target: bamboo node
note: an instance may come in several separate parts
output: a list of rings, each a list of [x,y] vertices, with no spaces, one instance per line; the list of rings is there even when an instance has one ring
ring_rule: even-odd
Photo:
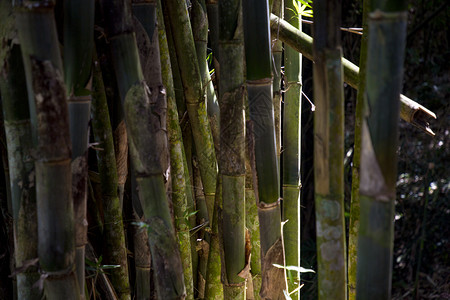
[[[271,210],[271,209],[279,207],[281,202],[282,198],[278,198],[278,200],[274,202],[270,203],[268,203],[262,202],[262,201],[257,204],[258,208],[258,209],[263,210]]]

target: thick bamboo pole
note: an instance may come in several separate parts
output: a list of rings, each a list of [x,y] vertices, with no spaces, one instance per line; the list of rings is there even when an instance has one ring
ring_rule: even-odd
[[[283,134],[282,175],[283,207],[283,221],[289,220],[283,227],[286,266],[300,266],[300,197],[301,179],[300,174],[301,144],[301,99],[302,79],[301,75],[302,69],[302,55],[286,44],[284,47],[284,62],[285,86],[284,101]],[[295,8],[292,1],[285,2],[284,19],[297,29],[301,30],[301,16],[296,16],[294,12]],[[286,271],[290,272],[289,281],[289,290],[291,291],[300,287],[300,272]],[[296,298],[300,299],[300,290],[290,297]]]
[[[126,1],[102,1],[104,12],[109,12],[105,15],[107,26],[107,33],[111,43],[111,49],[117,78],[126,119],[130,154],[134,172],[139,190],[139,196],[145,218],[151,225],[148,229],[150,247],[152,255],[152,262],[155,269],[155,284],[158,296],[163,299],[183,299],[185,295],[185,290],[181,260],[171,216],[165,191],[164,176],[168,167],[168,158],[166,128],[166,111],[167,107],[164,89],[162,85],[157,86],[150,90],[144,80],[131,18],[131,7]],[[161,82],[159,73],[159,80],[152,78],[157,82]]]
[[[279,38],[297,51],[301,53],[308,59],[313,60],[313,53],[312,49],[313,39],[309,36],[303,33],[283,20],[274,15],[271,15],[271,31],[278,33]],[[401,94],[399,98],[400,102],[400,118],[426,132],[428,134],[435,135],[429,126],[430,119],[436,119],[436,115],[430,110],[409,98]],[[357,90],[359,79],[359,68],[355,65],[346,59],[342,57],[342,63],[344,70],[344,81]]]
[[[17,299],[42,299],[42,293],[39,289],[33,288],[34,283],[39,280],[38,266],[32,265],[25,269],[26,265],[31,263],[38,255],[37,245],[38,245],[36,208],[36,190],[34,176],[34,161],[31,157],[33,147],[32,142],[30,119],[26,86],[25,74],[20,46],[11,44],[11,40],[5,36],[0,39],[5,41],[6,59],[1,63],[0,76],[0,87],[6,139],[7,145],[12,207],[12,212],[14,223],[14,232],[15,268],[21,271],[16,274],[17,294]],[[7,9],[11,11],[11,7],[1,7]]]
[[[222,187],[222,210],[220,218],[221,237],[223,242],[224,260],[223,280],[224,294],[224,299],[245,299],[246,295],[245,277],[238,274],[244,269],[246,261],[245,252],[245,134],[244,111],[244,68],[243,59],[244,53],[241,0],[235,0],[219,2],[219,24],[220,80],[219,85],[220,97],[220,149],[219,162]]]
[[[358,92],[356,102],[355,118],[354,137],[354,147],[352,167],[352,178],[351,199],[350,216],[349,220],[348,255],[347,259],[348,267],[348,294],[349,300],[353,300],[356,299],[356,287],[357,255],[357,243],[360,219],[360,201],[359,197],[360,177],[361,138],[363,115],[365,84],[367,53],[368,30],[367,23],[370,1],[366,0],[363,3],[363,17],[362,25],[364,34],[361,38],[359,83],[358,86]]]
[[[368,45],[366,73],[365,100],[367,105],[364,109],[365,113],[362,130],[360,194],[360,224],[358,242],[357,288],[356,299],[389,299],[391,290],[394,226],[395,189],[397,176],[397,153],[399,104],[398,100],[402,85],[403,64],[406,41],[407,11],[407,1],[373,1],[368,20]]]
[[[94,41],[94,0],[84,0],[82,1],[64,1],[64,72],[66,87],[68,93],[70,130],[72,146],[72,194],[74,205],[75,229],[76,257],[77,275],[80,293],[84,299],[85,283],[85,246],[87,242],[87,221],[86,217],[87,197],[87,184],[88,168],[87,159],[91,98],[89,94],[92,69],[92,60]]]
[[[35,113],[36,145],[39,154],[35,161],[38,229],[38,252],[40,265],[42,269],[48,276],[45,282],[45,293],[48,299],[79,299],[80,295],[75,270],[75,250],[74,225],[71,178],[71,146],[69,128],[69,120],[66,93],[62,76],[62,64],[60,56],[52,2],[40,1],[31,5],[21,2],[17,3],[16,12],[16,24],[19,34],[26,74],[30,108],[30,113]]]
[[[112,128],[110,118],[100,64],[95,54],[93,68],[92,113],[92,124],[94,139],[98,146],[101,150],[97,151],[97,157],[100,180],[101,193],[104,212],[103,249],[104,261],[108,264],[121,266],[109,271],[112,283],[120,299],[128,299],[130,292],[128,273],[127,253],[125,242],[125,234],[123,225],[121,204],[118,193],[118,174],[116,164],[116,160]]]
[[[342,53],[340,42],[340,24],[341,2],[330,0],[317,0],[313,2],[314,16],[314,26],[313,30],[314,42],[313,46],[314,62],[313,70],[314,88],[314,97],[316,108],[314,119],[314,161],[317,257],[318,271],[318,289],[319,299],[346,299],[346,257],[344,209],[344,182],[343,178],[344,170],[344,108],[343,73],[341,61]]]
[[[271,57],[269,23],[269,5],[267,1],[245,0],[243,6],[244,31],[247,75],[247,85],[249,112],[250,119],[248,131],[249,135],[250,159],[253,173],[255,193],[257,200],[260,228],[262,263],[262,284],[260,294],[262,298],[283,298],[283,289],[286,289],[284,271],[273,266],[274,263],[282,265],[284,260],[281,238],[281,222],[279,176],[278,161],[277,162],[274,122],[274,113],[272,99],[272,78],[271,67],[272,61]]]

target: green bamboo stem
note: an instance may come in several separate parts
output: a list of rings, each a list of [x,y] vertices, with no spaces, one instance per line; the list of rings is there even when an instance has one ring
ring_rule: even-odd
[[[222,209],[219,228],[222,228],[223,258],[224,274],[223,279],[224,299],[246,299],[245,280],[247,275],[239,275],[246,265],[245,248],[245,125],[243,112],[244,106],[244,65],[242,60],[244,53],[241,0],[219,2],[219,50],[221,59],[219,88],[220,94],[220,151],[219,162],[222,187]]]
[[[196,0],[192,2],[191,17],[193,35],[202,83],[203,88],[206,92],[207,110],[209,121],[216,151],[217,152],[220,147],[220,134],[219,130],[220,112],[219,105],[209,71],[206,54],[207,54],[208,30],[208,21],[205,0]]]
[[[303,33],[283,20],[274,15],[271,15],[270,20],[271,31],[278,34],[279,38],[297,51],[303,54],[308,59],[313,60],[313,53],[312,49],[313,39],[309,36]],[[429,119],[436,119],[436,115],[430,110],[409,98],[401,94],[399,98],[400,102],[400,118],[407,122],[412,124],[430,135],[434,136],[434,133],[429,126]],[[359,82],[359,68],[355,65],[346,59],[342,57],[342,63],[344,70],[344,81],[357,90]]]
[[[12,206],[12,212],[14,223],[14,233],[15,265],[18,270],[38,256],[37,218],[36,213],[36,194],[34,178],[34,161],[31,157],[31,152],[33,148],[32,141],[27,91],[24,87],[26,83],[21,51],[19,45],[10,45],[7,37],[2,37],[8,44],[8,52],[5,61],[0,64],[5,67],[0,69],[0,86],[6,139],[8,151],[8,158]],[[34,289],[33,285],[40,277],[36,266],[31,266],[16,275],[18,299],[41,299],[43,293],[38,289]],[[3,7],[11,11],[11,7]]]
[[[141,68],[136,40],[133,32],[130,8],[125,1],[103,1],[103,8],[107,15],[107,31],[111,44],[112,57],[115,63],[115,71],[126,119],[130,154],[134,172],[139,190],[139,196],[145,218],[151,225],[148,229],[150,247],[152,255],[152,262],[155,269],[155,284],[158,297],[165,299],[183,299],[185,295],[185,290],[181,260],[165,191],[164,174],[168,167],[168,158],[166,128],[166,111],[167,107],[164,89],[161,82],[161,75],[154,73],[149,82],[152,90],[145,84],[143,72]],[[154,68],[159,68],[159,59],[154,62]]]
[[[117,265],[121,267],[109,270],[112,283],[120,299],[130,299],[130,291],[128,273],[127,255],[125,243],[125,236],[122,217],[122,210],[118,192],[118,176],[117,171],[113,137],[107,102],[100,64],[96,56],[94,57],[92,105],[92,124],[95,141],[102,150],[97,151],[97,158],[100,177],[101,194],[104,212],[104,231],[103,229],[104,240],[103,245],[105,262],[112,265]]]
[[[247,282],[247,299],[260,299],[259,294],[261,287],[261,254],[260,241],[259,222],[257,205],[255,205],[256,201],[255,192],[253,186],[253,181],[249,158],[247,152],[246,163],[246,182],[245,180],[246,188],[245,192],[246,210],[246,227],[250,234],[251,252],[251,278],[253,290],[253,296],[251,293],[250,281]]]
[[[282,100],[281,91],[281,86],[282,76],[281,69],[283,53],[283,42],[279,40],[276,34],[273,34],[271,44],[272,48],[271,49],[272,54],[274,63],[273,80],[273,95],[274,119],[275,130],[276,146],[276,150],[278,162],[280,166],[281,160],[281,118],[281,104]],[[281,18],[285,17],[284,16],[284,0],[274,0],[272,6],[272,10],[274,14]]]
[[[213,140],[206,109],[205,95],[203,87],[191,28],[186,3],[182,0],[171,0],[166,1],[178,63],[184,88],[187,110],[191,126],[204,192],[208,209],[209,220],[212,222],[216,185],[217,171],[217,166]]]
[[[247,73],[247,87],[250,122],[248,124],[250,159],[253,173],[255,193],[257,200],[260,227],[262,262],[262,284],[260,294],[262,298],[271,298],[275,299],[284,297],[283,291],[286,287],[283,269],[277,269],[273,264],[283,264],[284,260],[281,239],[281,222],[279,176],[278,162],[276,156],[276,150],[274,120],[274,113],[272,99],[272,82],[270,45],[269,18],[269,7],[267,1],[245,0],[243,4],[245,48]]]
[[[346,299],[347,295],[346,276],[346,257],[344,207],[344,182],[343,178],[344,170],[344,113],[343,72],[341,62],[342,51],[340,43],[340,16],[341,12],[340,3],[327,0],[319,0],[313,2],[314,16],[314,29],[313,34],[315,38],[313,46],[314,60],[313,76],[314,82],[314,96],[316,108],[314,120],[314,147],[315,151],[314,160],[315,187],[316,227],[317,259],[318,271],[318,289],[319,299]]]
[[[366,0],[363,3],[363,18],[362,25],[364,34],[361,38],[360,61],[359,65],[360,65],[358,92],[356,102],[354,136],[354,147],[352,169],[351,208],[350,209],[348,247],[348,256],[347,260],[348,266],[348,294],[349,300],[356,300],[356,287],[357,255],[357,245],[360,217],[360,201],[359,197],[360,175],[361,140],[361,138],[363,115],[365,84],[367,53],[368,28],[367,25],[368,13],[370,10],[370,1]]]
[[[36,159],[35,165],[36,171],[36,186],[38,229],[38,252],[40,265],[42,269],[48,276],[45,282],[45,293],[48,299],[79,299],[80,295],[75,270],[75,251],[74,224],[71,179],[71,146],[69,128],[69,120],[65,89],[62,76],[62,63],[60,57],[55,22],[53,16],[53,2],[36,2],[31,7],[19,2],[16,8],[16,22],[22,47],[22,53],[25,67],[30,107],[30,114],[35,112],[37,148],[39,155]]]
[[[376,1],[372,3],[368,21],[368,44],[366,74],[365,99],[366,103],[362,132],[360,188],[360,224],[358,242],[357,288],[356,299],[389,299],[391,290],[394,225],[395,188],[397,175],[396,173],[399,105],[397,100],[401,92],[404,54],[406,41],[407,7],[407,1]]]
[[[158,34],[159,38],[158,40],[159,48],[156,52],[160,57],[148,57],[149,60],[156,59],[161,59],[162,81],[166,89],[166,93],[168,105],[167,121],[169,142],[172,185],[172,201],[174,206],[175,226],[177,232],[184,274],[184,281],[186,288],[186,299],[194,299],[194,292],[192,262],[192,255],[195,248],[191,247],[191,241],[189,229],[196,225],[189,222],[195,222],[193,218],[189,218],[189,214],[193,213],[193,199],[188,200],[188,190],[187,185],[190,184],[189,177],[186,178],[185,165],[185,157],[181,131],[179,121],[175,98],[167,39],[165,35],[165,31],[160,1],[154,4],[158,6],[158,30],[153,34]],[[152,41],[158,38],[153,36]],[[139,8],[142,13],[142,6]],[[190,189],[189,190],[190,195],[192,195]]]
[[[221,264],[222,260],[218,260],[210,259],[209,262],[206,277],[205,289],[204,296],[205,299],[224,299],[224,293],[223,286],[220,281],[221,279],[222,266]],[[219,203],[222,203],[222,185],[221,178],[222,177],[218,176],[218,181],[216,186],[215,205],[213,218],[213,222],[211,230],[210,244],[209,253],[209,257],[221,257],[222,246],[221,245],[222,240],[220,236],[219,229],[219,211],[218,207]]]
[[[86,218],[87,196],[87,179],[88,173],[87,156],[91,98],[89,94],[92,69],[92,57],[94,41],[94,0],[85,0],[80,2],[64,1],[64,71],[66,87],[68,93],[70,130],[72,146],[72,194],[74,205],[76,254],[76,270],[80,293],[84,300],[85,282],[85,246],[87,242],[87,222]]]
[[[283,231],[285,251],[285,260],[287,266],[300,266],[300,197],[301,179],[300,174],[301,144],[301,98],[302,80],[301,76],[302,68],[302,55],[287,45],[285,45],[284,59],[285,85],[284,101],[283,148],[282,186],[283,192],[283,221],[289,220],[283,227]],[[294,13],[295,9],[292,1],[285,2],[284,19],[297,29],[301,30],[301,16],[296,17]],[[293,278],[288,281],[290,291],[299,287],[300,283],[300,272],[286,271],[291,273],[288,279]],[[290,297],[300,299],[300,290]]]

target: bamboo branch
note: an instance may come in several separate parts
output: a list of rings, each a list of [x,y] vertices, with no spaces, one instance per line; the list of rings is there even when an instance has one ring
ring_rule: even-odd
[[[272,34],[277,35],[279,39],[286,43],[297,51],[303,54],[308,59],[313,60],[312,51],[313,38],[297,29],[285,21],[272,14],[271,15],[270,19],[271,23],[270,25]],[[415,126],[424,131],[429,135],[434,136],[434,133],[429,126],[430,119],[436,119],[435,113],[411,99],[403,95],[400,95],[400,117],[405,121]],[[356,89],[358,88],[359,78],[359,67],[342,57],[342,62],[344,69],[344,81],[352,87]]]

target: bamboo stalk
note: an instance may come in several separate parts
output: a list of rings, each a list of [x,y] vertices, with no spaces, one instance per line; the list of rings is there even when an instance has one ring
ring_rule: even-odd
[[[103,1],[102,5],[107,19],[107,31],[111,44],[111,49],[115,64],[115,71],[117,78],[126,120],[130,153],[142,207],[146,219],[151,225],[148,229],[150,247],[152,255],[152,262],[156,273],[155,284],[158,297],[165,299],[183,299],[185,295],[185,290],[181,260],[165,191],[164,175],[168,167],[168,158],[166,128],[166,113],[167,105],[163,86],[159,85],[151,91],[145,83],[138,52],[135,36],[132,28],[131,9],[125,1]],[[160,74],[152,78],[154,84],[161,81]]]
[[[283,129],[283,149],[282,160],[283,164],[282,168],[283,172],[282,176],[283,206],[283,221],[289,220],[283,227],[283,231],[286,262],[286,266],[300,266],[300,197],[301,179],[300,175],[301,157],[301,101],[302,79],[301,75],[302,69],[302,55],[286,44],[284,50],[285,81]],[[293,26],[301,31],[301,16],[295,16],[293,1],[287,1],[285,5],[284,18]],[[290,272],[289,281],[289,290],[296,290],[300,285],[300,272],[286,271]],[[292,296],[300,300],[300,290]]]
[[[188,215],[193,212],[192,199],[189,207],[188,205],[184,164],[185,157],[175,100],[174,95],[173,83],[170,71],[170,60],[168,50],[167,40],[163,40],[162,36],[157,37],[160,25],[164,33],[164,24],[162,20],[162,16],[161,5],[155,2],[151,4],[153,10],[158,4],[160,13],[157,29],[153,27],[155,22],[149,16],[151,12],[145,12],[144,5],[134,5],[133,9],[138,19],[142,20],[148,34],[152,34],[150,45],[160,47],[149,52],[154,54],[146,57],[141,54],[141,62],[151,63],[155,60],[161,59],[161,62],[165,62],[165,66],[161,66],[160,70],[153,68],[153,72],[162,72],[163,77],[161,79],[165,86],[168,105],[168,132],[170,148],[170,158],[172,185],[172,199],[174,210],[175,222],[175,226],[177,233],[183,266],[184,276],[184,281],[187,293],[186,299],[194,299],[194,293],[192,263],[192,250],[189,229],[190,225]],[[152,11],[152,17],[156,17],[156,11]],[[160,46],[159,40],[166,44]],[[161,48],[165,53],[159,53]],[[148,10],[150,5],[145,5]],[[154,33],[150,30],[154,29]]]
[[[251,283],[248,279],[247,286],[247,299],[260,299],[259,294],[261,287],[261,259],[260,236],[259,226],[258,209],[256,203],[255,191],[253,187],[253,181],[249,158],[248,147],[246,150],[246,182],[245,180],[246,188],[245,194],[246,206],[246,227],[250,234],[251,252],[250,270],[251,274]],[[251,294],[251,288],[253,288],[253,294]]]
[[[34,161],[31,157],[32,148],[33,150],[27,91],[24,87],[26,83],[21,51],[19,45],[11,45],[6,36],[0,38],[8,45],[5,59],[0,70],[0,87],[6,139],[7,144],[12,208],[12,214],[14,222],[14,244],[15,258],[17,289],[17,299],[41,299],[42,293],[39,289],[33,288],[33,284],[39,280],[38,268],[31,263],[38,255],[37,246],[38,242],[37,231],[36,200],[36,193],[34,177]],[[2,8],[12,11],[11,6]]]
[[[246,56],[248,101],[250,121],[248,125],[250,156],[250,161],[252,166],[254,187],[257,201],[260,225],[262,268],[262,284],[260,294],[262,298],[270,298],[277,299],[283,297],[283,291],[286,287],[283,270],[273,266],[274,263],[282,265],[284,260],[281,238],[281,222],[279,176],[278,162],[276,156],[276,149],[274,123],[274,113],[272,99],[272,82],[270,45],[269,16],[269,6],[267,1],[245,0],[243,4],[245,49]]]
[[[208,21],[205,0],[196,0],[192,2],[191,17],[193,36],[196,49],[197,57],[202,83],[202,87],[206,91],[207,111],[216,152],[217,152],[220,147],[220,131],[219,133],[220,110],[213,84],[210,74],[207,62],[207,58],[208,26]]]
[[[344,182],[343,178],[344,170],[344,108],[343,73],[341,61],[342,53],[340,42],[340,25],[341,3],[328,0],[318,0],[313,2],[314,16],[314,29],[313,34],[315,38],[313,46],[314,60],[313,72],[314,86],[314,96],[316,108],[314,119],[314,162],[317,258],[318,270],[318,289],[319,299],[346,299],[347,295],[346,276],[346,257],[345,234],[344,205]]]
[[[93,80],[92,115],[92,123],[94,139],[102,150],[97,151],[97,158],[100,177],[101,194],[104,212],[104,228],[103,233],[104,237],[103,248],[103,253],[106,263],[121,266],[110,270],[111,281],[118,295],[119,299],[127,299],[130,297],[127,256],[125,241],[125,235],[122,216],[122,210],[118,192],[118,178],[113,137],[107,102],[100,64],[96,56],[94,57]]]
[[[273,76],[273,95],[274,119],[275,131],[276,147],[278,163],[280,166],[281,160],[281,141],[282,137],[281,130],[281,115],[282,97],[281,92],[282,76],[281,69],[283,53],[283,42],[279,40],[276,34],[272,34],[271,49],[273,60],[274,67]],[[284,0],[274,0],[272,6],[272,10],[274,14],[281,18],[285,17],[284,16]]]
[[[36,186],[38,229],[38,252],[40,265],[42,269],[48,276],[45,282],[45,293],[48,299],[80,299],[80,295],[75,270],[75,251],[74,224],[71,179],[71,146],[69,128],[69,120],[65,89],[62,76],[62,64],[59,52],[55,21],[53,17],[53,2],[37,2],[30,6],[20,2],[16,8],[16,22],[22,47],[22,52],[27,80],[30,109],[30,113],[35,113],[36,137],[38,151],[39,155],[35,161],[36,175]]]
[[[200,73],[193,37],[186,5],[185,1],[179,0],[166,1],[179,67],[184,88],[187,109],[193,136],[200,172],[208,209],[209,221],[212,222],[213,211],[215,195],[217,172],[217,167],[215,151],[209,122],[207,118],[205,96]],[[175,32],[174,28],[178,29]]]
[[[245,276],[239,275],[244,269],[247,260],[245,256],[245,140],[244,105],[244,65],[242,60],[244,53],[241,0],[234,1],[223,1],[219,3],[219,50],[221,59],[219,88],[220,94],[220,146],[219,166],[222,185],[222,209],[219,226],[222,230],[221,237],[223,244],[223,264],[224,268],[223,285],[225,299],[245,299],[246,295]]]
[[[65,81],[68,94],[68,100],[71,141],[73,146],[72,151],[72,194],[74,205],[77,278],[82,299],[84,299],[85,283],[85,246],[87,242],[87,222],[86,218],[87,196],[87,180],[88,172],[87,157],[91,99],[90,88],[92,57],[94,41],[94,0],[85,0],[80,2],[72,1],[64,1],[64,69]]]
[[[271,22],[270,26],[272,32],[277,32],[280,39],[297,51],[301,53],[308,59],[313,60],[312,48],[313,40],[312,38],[289,24],[285,21],[280,19],[275,15],[271,15]],[[399,98],[400,102],[400,117],[405,121],[412,124],[430,135],[434,136],[434,133],[429,126],[430,119],[436,119],[436,115],[430,110],[409,98],[401,94]],[[359,79],[359,68],[355,65],[346,59],[342,57],[342,63],[344,70],[344,81],[357,90]]]
[[[353,300],[356,299],[356,289],[357,253],[357,245],[360,217],[360,201],[359,197],[360,177],[361,138],[363,115],[366,70],[368,30],[367,25],[368,13],[370,10],[370,1],[366,0],[363,3],[363,21],[362,25],[364,34],[361,38],[359,83],[358,86],[358,92],[356,102],[355,118],[354,137],[354,147],[352,169],[351,208],[350,206],[348,256],[347,260],[348,264],[348,292],[349,300]]]
[[[362,132],[360,193],[360,224],[358,242],[357,288],[356,299],[390,299],[392,272],[392,259],[393,254],[395,190],[397,175],[397,149],[399,104],[397,100],[401,92],[404,54],[406,42],[407,10],[407,1],[374,1],[372,5],[368,20],[368,42],[365,96],[366,104]]]

